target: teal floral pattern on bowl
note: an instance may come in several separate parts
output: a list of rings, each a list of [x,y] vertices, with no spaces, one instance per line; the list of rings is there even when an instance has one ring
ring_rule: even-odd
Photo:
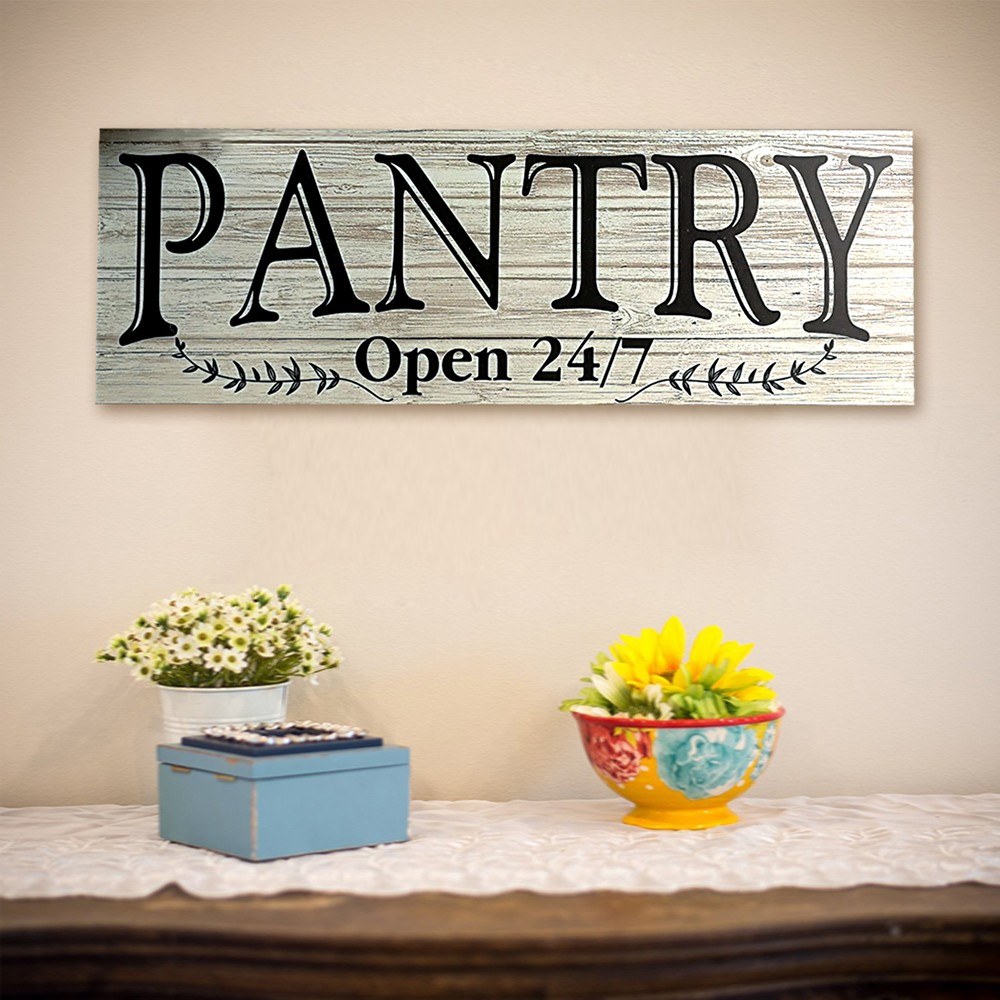
[[[776,740],[777,732],[777,724],[772,722],[767,725],[762,738],[760,752],[749,777],[750,782],[755,781],[766,766],[772,754]]]
[[[757,745],[754,732],[748,726],[720,727],[699,729],[662,729],[656,732],[653,748],[660,778],[667,786],[680,792],[692,800],[704,799],[721,794],[733,788],[747,772],[757,754]]]

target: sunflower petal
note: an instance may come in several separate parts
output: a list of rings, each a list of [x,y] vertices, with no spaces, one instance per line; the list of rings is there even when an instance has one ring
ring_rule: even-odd
[[[760,686],[753,686],[733,692],[734,697],[742,701],[756,701],[760,700],[767,701],[774,699],[776,695],[774,691],[766,687]]]
[[[652,628],[644,628],[635,641],[635,662],[642,665],[648,669],[654,668],[657,651],[657,634]]]
[[[673,675],[673,683],[679,691],[683,691],[687,689],[691,683],[691,675],[687,665],[681,665]]]
[[[683,690],[671,680],[661,675],[656,675],[651,679],[662,688],[667,694],[677,693]]]
[[[640,689],[646,686],[649,682],[649,672],[642,663],[627,663],[617,662],[613,664],[615,674],[626,684],[633,688]]]
[[[774,676],[767,671],[756,668],[744,668],[744,669],[727,673],[717,685],[721,690],[736,691],[772,680]]]
[[[694,675],[707,663],[714,662],[722,642],[723,636],[722,630],[716,626],[709,626],[701,630],[694,642],[688,662],[688,666]]]
[[[663,655],[664,665],[667,672],[672,672],[678,668],[683,660],[686,639],[684,627],[675,615],[666,622],[660,634],[660,642]]]
[[[745,668],[738,672],[741,677],[745,676],[749,676],[757,683],[763,683],[772,680],[774,675],[766,670],[758,668]]]
[[[715,662],[720,663],[726,663],[729,667],[734,669],[739,667],[740,663],[747,657],[753,648],[753,643],[743,644],[733,641],[727,641],[722,643],[719,647],[715,657]]]
[[[615,661],[631,663],[634,658],[634,647],[635,637],[622,635],[619,643],[610,646],[610,652]]]

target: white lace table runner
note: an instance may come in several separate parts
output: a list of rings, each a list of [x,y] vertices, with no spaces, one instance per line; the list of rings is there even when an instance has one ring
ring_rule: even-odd
[[[616,800],[414,802],[408,842],[255,864],[159,840],[155,806],[38,807],[0,810],[0,895],[8,897],[50,897],[74,895],[137,899],[172,883],[197,896],[214,898],[302,890],[382,896],[432,891],[484,896],[518,889],[554,894],[602,890],[666,892],[695,888],[753,891],[779,887],[838,888],[871,883],[896,886],[937,886],[966,880],[1000,884],[1000,795],[941,795],[760,799],[740,800],[738,825],[697,832],[654,832],[623,825],[619,820],[627,806]]]

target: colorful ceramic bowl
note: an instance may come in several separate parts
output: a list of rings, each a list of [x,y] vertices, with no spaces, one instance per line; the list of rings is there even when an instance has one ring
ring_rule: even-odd
[[[651,720],[588,715],[574,710],[587,756],[596,773],[609,787],[635,806],[622,822],[650,829],[701,829],[734,823],[738,818],[727,805],[750,787],[770,760],[784,708],[771,713],[741,718],[715,719]]]

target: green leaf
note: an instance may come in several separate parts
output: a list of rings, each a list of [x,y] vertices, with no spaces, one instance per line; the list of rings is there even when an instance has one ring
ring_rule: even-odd
[[[739,716],[746,716],[771,713],[774,709],[774,704],[772,701],[760,700],[762,701],[741,702],[739,708],[735,713]]]
[[[692,708],[692,702],[690,698],[683,693],[676,693],[668,699],[674,718],[684,719],[695,717]]]
[[[725,671],[726,667],[726,663],[719,663],[706,666],[701,672],[699,679],[700,684],[706,688],[711,688],[721,678]]]
[[[586,687],[581,692],[581,703],[590,706],[611,709],[611,704],[593,687]]]

